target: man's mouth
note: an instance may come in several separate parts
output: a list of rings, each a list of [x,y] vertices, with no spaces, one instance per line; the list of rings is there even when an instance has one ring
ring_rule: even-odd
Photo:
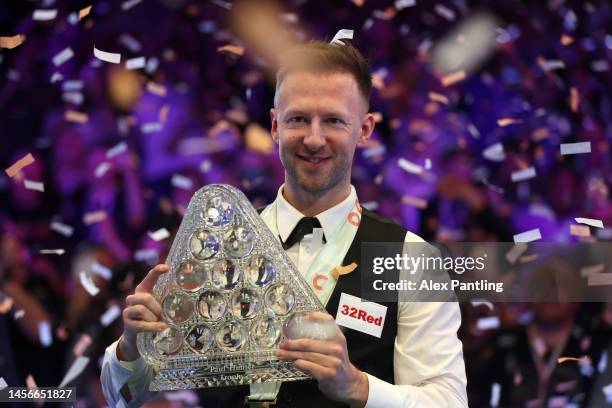
[[[305,161],[313,164],[317,164],[326,160],[330,158],[328,157],[322,157],[308,156],[298,155],[300,154],[296,155],[301,159]]]

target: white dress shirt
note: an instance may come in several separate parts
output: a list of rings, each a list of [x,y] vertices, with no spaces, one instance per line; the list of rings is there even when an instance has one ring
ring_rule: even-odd
[[[394,385],[367,374],[369,386],[367,408],[449,407],[454,408],[467,407],[466,379],[461,342],[456,335],[461,322],[458,304],[453,302],[400,302],[398,306],[397,329],[394,352]],[[118,361],[116,354],[117,341],[106,348],[101,377],[104,394],[111,406],[139,406],[157,394],[147,390],[154,373],[141,358],[131,362]],[[302,274],[306,272],[323,245],[319,234],[315,231],[285,251]],[[353,207],[357,196],[352,185],[351,192],[342,202],[316,216],[326,237],[333,237]],[[282,241],[286,241],[290,233],[304,215],[287,202],[280,187],[276,198],[278,230]],[[132,399],[127,405],[118,391],[127,383]],[[424,242],[421,238],[408,231],[404,242]]]

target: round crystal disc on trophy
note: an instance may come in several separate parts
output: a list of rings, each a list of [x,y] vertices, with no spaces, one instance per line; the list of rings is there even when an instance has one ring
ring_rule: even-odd
[[[227,322],[219,328],[215,336],[217,344],[223,349],[229,351],[238,351],[247,343],[248,334],[244,326],[238,322],[230,321]]]
[[[199,290],[205,283],[207,279],[207,271],[205,265],[194,260],[186,260],[181,263],[176,273],[176,282],[178,286],[187,291],[193,292]]]
[[[287,285],[281,284],[270,286],[265,294],[265,303],[268,308],[277,315],[283,316],[291,311],[295,303],[295,297],[293,292]]]
[[[188,295],[179,292],[175,292],[167,295],[162,302],[162,313],[165,320],[172,324],[180,325],[190,319],[194,310],[194,306],[192,301]]]
[[[259,287],[264,287],[270,284],[274,279],[277,273],[276,266],[269,259],[263,256],[257,255],[251,258],[245,268],[245,276],[247,281],[253,285]]]
[[[306,338],[323,340],[330,339],[337,335],[339,333],[339,329],[333,317],[327,316],[327,318],[319,316],[313,315],[307,312],[296,312],[287,318],[283,326],[283,334],[289,339]]]
[[[261,300],[254,290],[246,288],[243,288],[233,294],[230,301],[231,309],[234,316],[244,319],[250,319],[256,316],[261,306]]]
[[[197,324],[190,329],[185,338],[186,343],[193,351],[200,352],[205,352],[209,350],[214,340],[213,331],[205,325],[201,324]]]
[[[220,292],[212,290],[207,290],[200,295],[197,302],[197,309],[199,313],[205,321],[218,321],[225,313],[226,309],[226,305],[224,297]]]
[[[216,255],[220,249],[220,239],[213,233],[204,229],[199,229],[193,233],[189,240],[189,248],[194,257],[200,260],[206,260]]]
[[[259,347],[264,348],[270,348],[275,346],[281,337],[281,327],[279,322],[273,317],[269,316],[265,316],[255,321],[252,327],[252,338]]]
[[[209,199],[205,204],[201,214],[205,224],[210,227],[215,228],[224,228],[232,222],[234,215],[234,209],[230,201],[227,197],[221,196],[215,196]]]
[[[167,328],[161,332],[157,333],[153,341],[153,345],[156,352],[161,355],[170,355],[174,354],[180,350],[182,343],[182,337],[180,332],[171,328]]]
[[[255,240],[255,235],[251,229],[246,227],[238,226],[229,230],[226,234],[223,241],[225,251],[230,256],[236,258],[241,258],[249,255],[253,248]]]
[[[230,290],[236,287],[241,278],[241,270],[233,261],[226,259],[221,259],[215,263],[212,269],[212,273],[211,280],[213,285],[218,289]]]

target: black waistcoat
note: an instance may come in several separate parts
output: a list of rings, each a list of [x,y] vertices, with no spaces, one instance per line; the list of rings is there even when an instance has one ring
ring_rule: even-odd
[[[393,354],[397,325],[397,303],[384,303],[387,309],[383,330],[380,338],[351,329],[341,327],[346,338],[350,360],[358,369],[390,383],[394,383],[393,366]],[[341,294],[345,293],[360,297],[361,291],[361,273],[368,273],[360,271],[361,255],[361,242],[403,242],[406,234],[405,229],[363,208],[361,221],[354,239],[341,265],[348,265],[354,262],[359,266],[352,272],[340,277],[326,307],[327,312],[335,318]],[[322,408],[345,407],[346,405],[331,400],[320,392],[314,379],[305,381],[291,381],[283,383],[277,398],[277,407],[290,407],[294,408],[311,407]],[[202,406],[231,407],[241,407],[245,397],[249,394],[249,386],[200,390]]]

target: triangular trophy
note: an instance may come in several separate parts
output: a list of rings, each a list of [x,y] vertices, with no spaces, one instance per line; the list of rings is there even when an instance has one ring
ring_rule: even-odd
[[[238,385],[269,381],[286,381],[310,378],[287,361],[278,360],[275,353],[283,337],[283,324],[293,316],[299,316],[312,311],[325,311],[324,307],[246,197],[240,190],[228,185],[208,185],[197,191],[191,199],[167,259],[171,271],[161,275],[152,293],[162,306],[163,318],[169,328],[159,333],[139,333],[138,348],[145,361],[155,370],[155,376],[150,385],[150,390],[170,390]]]

